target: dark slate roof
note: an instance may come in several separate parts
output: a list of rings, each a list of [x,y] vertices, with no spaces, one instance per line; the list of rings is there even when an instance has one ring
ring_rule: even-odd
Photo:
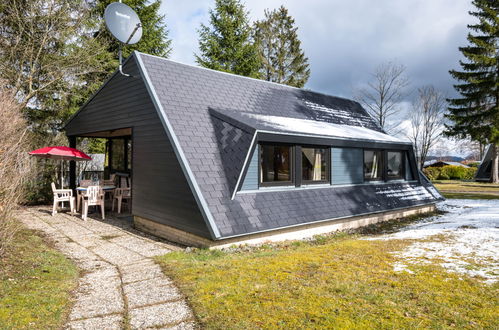
[[[256,129],[261,129],[262,123],[244,114],[302,119],[337,125],[352,126],[369,130],[377,134],[385,134],[357,102],[278,84],[181,64],[161,58],[139,53],[135,53],[141,60],[164,113],[169,122],[208,207],[221,238],[329,219],[435,202],[435,197],[420,185],[403,183],[376,185],[372,184],[349,187],[308,188],[283,191],[270,191],[254,193],[239,193],[231,200],[233,191],[247,155]]]

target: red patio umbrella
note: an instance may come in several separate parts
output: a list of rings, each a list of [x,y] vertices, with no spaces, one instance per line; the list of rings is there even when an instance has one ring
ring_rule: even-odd
[[[29,154],[38,157],[45,158],[49,158],[61,160],[61,188],[63,188],[63,171],[62,162],[63,160],[84,161],[89,161],[93,159],[83,152],[77,149],[64,146],[53,146],[51,147],[46,147],[42,148],[29,152]]]

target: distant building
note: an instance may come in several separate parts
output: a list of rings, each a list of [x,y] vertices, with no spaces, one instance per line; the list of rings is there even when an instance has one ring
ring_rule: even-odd
[[[492,158],[492,144],[490,144],[487,148],[487,149],[481,162],[480,166],[479,166],[475,177],[475,181],[483,181],[487,182],[491,180]]]
[[[431,161],[426,161],[423,166],[424,168],[431,167],[435,167],[454,166],[458,166],[468,168],[470,167],[468,166],[458,162],[449,161],[435,160],[429,160]]]

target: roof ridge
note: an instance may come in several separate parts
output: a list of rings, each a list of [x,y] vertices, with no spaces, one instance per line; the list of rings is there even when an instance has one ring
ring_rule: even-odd
[[[329,97],[333,97],[356,103],[360,105],[357,101],[344,97],[327,94],[322,92],[318,92],[314,90],[302,88],[297,87],[275,82],[255,78],[217,70],[185,63],[178,61],[173,60],[163,57],[155,55],[145,53],[138,51],[133,52],[140,55],[144,55],[156,58],[170,62],[182,65],[193,68],[205,70],[221,74],[224,74],[240,78],[247,79],[264,83],[275,85],[286,88],[293,89],[305,92],[309,92]]]

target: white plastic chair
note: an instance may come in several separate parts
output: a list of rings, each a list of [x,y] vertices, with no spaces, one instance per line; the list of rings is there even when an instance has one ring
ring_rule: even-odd
[[[101,210],[102,219],[105,219],[104,195],[102,188],[99,186],[88,186],[86,190],[82,194],[82,219],[85,220],[87,219],[88,211],[88,206],[100,206]]]
[[[115,178],[115,174],[111,174],[109,180],[103,180],[102,185],[105,186],[115,186],[116,182]]]
[[[73,193],[71,189],[56,189],[55,183],[53,182],[52,181],[51,185],[53,193],[53,200],[54,198],[53,205],[52,216],[54,216],[57,212],[57,208],[59,203],[65,202],[69,202],[70,206],[70,211],[71,215],[74,215],[75,209],[74,207],[75,199],[73,196]]]
[[[76,202],[76,210],[79,211],[80,209],[83,192],[85,191],[77,190]],[[91,180],[80,180],[79,186],[82,187],[87,187],[91,185],[92,185],[93,181]]]
[[[129,188],[116,188],[114,192],[114,196],[112,204],[112,211],[114,211],[114,202],[117,201],[117,207],[118,213],[121,213],[121,207],[123,200],[126,200],[128,209],[130,210],[131,196],[131,189]]]

